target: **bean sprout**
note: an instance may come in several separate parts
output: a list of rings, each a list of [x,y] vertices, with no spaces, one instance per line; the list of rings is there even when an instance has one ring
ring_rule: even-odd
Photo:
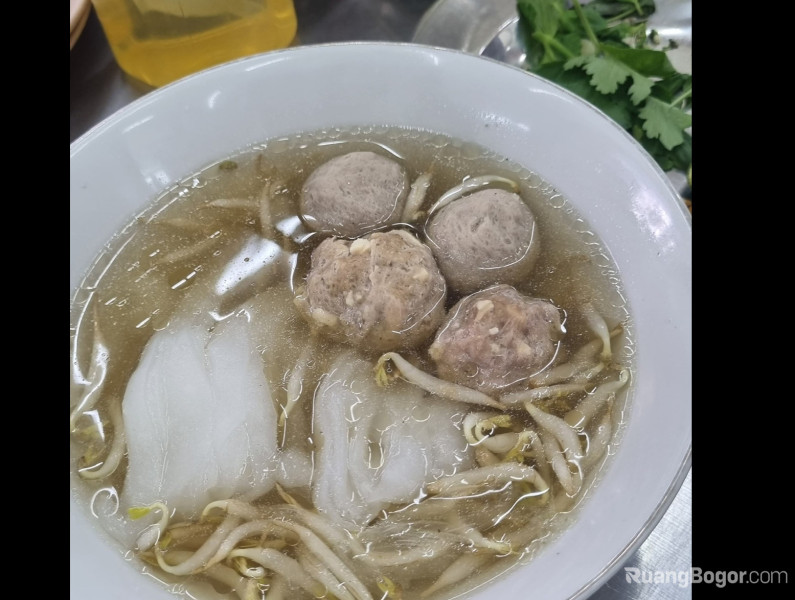
[[[487,438],[487,432],[491,432],[500,427],[508,427],[512,424],[510,415],[498,413],[476,412],[470,412],[465,417],[463,423],[463,431],[468,442],[472,445],[477,445]]]
[[[314,351],[314,344],[311,338],[302,351],[290,376],[287,386],[287,397],[281,411],[277,426],[282,433],[281,438],[281,444],[283,447],[286,436],[286,422],[289,415],[298,403],[302,394],[305,375],[312,358]]]
[[[603,340],[595,339],[585,344],[572,355],[569,361],[546,370],[528,380],[533,387],[548,386],[570,380],[569,383],[586,383],[605,368],[607,364],[598,361],[597,356],[603,346]],[[620,324],[610,332],[611,337],[615,337],[624,330]]]
[[[583,312],[588,326],[595,335],[601,340],[602,346],[600,357],[602,362],[609,363],[612,357],[611,341],[610,343],[611,334],[607,325],[604,319],[595,309],[591,303],[587,303],[584,307]]]
[[[576,431],[562,419],[551,414],[543,411],[530,402],[525,402],[525,408],[542,429],[540,434],[546,457],[550,462],[553,470],[568,494],[573,496],[580,489],[582,480],[579,462],[583,455],[581,445]],[[569,464],[576,468],[576,474],[572,474],[569,468]]]
[[[257,200],[241,198],[220,198],[207,203],[207,207],[231,209],[243,209],[253,211],[258,211],[260,207],[260,202]]]
[[[313,554],[340,580],[350,587],[351,592],[357,600],[372,600],[372,596],[364,585],[348,566],[314,533],[310,530],[297,524],[279,521],[280,524],[298,534],[300,539],[309,551]]]
[[[184,561],[173,565],[166,563],[163,550],[156,546],[154,547],[155,557],[160,568],[169,573],[176,575],[186,575],[199,572],[205,567],[208,562],[216,553],[223,542],[229,534],[240,522],[240,518],[229,515],[224,520],[212,534],[197,551],[192,554],[191,557]]]
[[[123,419],[121,408],[121,403],[117,398],[111,403],[109,409],[111,424],[113,431],[113,439],[111,447],[102,465],[99,469],[92,471],[87,468],[78,470],[79,475],[84,479],[93,480],[101,479],[110,475],[117,469],[123,458],[126,447]]]
[[[161,518],[159,522],[148,527],[139,535],[136,544],[140,551],[146,551],[157,543],[168,525],[170,514],[167,506],[160,502],[156,502],[146,507],[137,507],[129,509],[128,513],[131,519],[141,518],[154,510],[159,510],[161,513]]]
[[[257,581],[242,576],[232,568],[219,564],[207,569],[203,574],[231,588],[236,594],[240,600],[260,600],[261,596],[259,592]],[[190,557],[191,552],[184,550],[176,550],[169,553],[169,556],[179,561],[184,561]],[[271,600],[270,594],[267,600]]]
[[[227,558],[240,542],[254,534],[259,534],[264,537],[284,535],[286,529],[272,520],[255,520],[249,521],[238,526],[229,533],[218,547],[214,555],[206,561],[206,566],[211,566],[222,561]],[[296,538],[293,535],[293,542]]]
[[[305,524],[326,541],[336,547],[344,548],[353,552],[360,553],[365,551],[364,547],[357,539],[344,534],[325,517],[302,506],[277,483],[276,487],[279,494],[288,504]]]
[[[616,392],[626,385],[630,377],[630,371],[627,369],[622,369],[619,373],[618,379],[604,383],[599,386],[573,409],[565,415],[564,420],[571,426],[577,428],[584,428],[603,405],[608,401],[615,397]]]
[[[70,414],[70,432],[74,432],[76,428],[76,422],[85,412],[92,410],[101,396],[107,375],[109,355],[109,350],[104,341],[103,335],[97,323],[95,327],[94,342],[92,348],[89,371],[87,376],[88,388],[78,404]],[[97,322],[96,313],[93,321]]]
[[[357,555],[354,557],[380,567],[393,566],[409,564],[423,560],[436,557],[450,550],[454,545],[453,541],[443,539],[439,536],[434,538],[422,540],[422,544],[415,545],[406,550],[399,549],[392,551],[379,551],[369,550],[365,553],[361,555]]]
[[[421,215],[420,208],[424,202],[425,196],[430,185],[431,177],[431,172],[424,172],[418,176],[411,186],[402,215],[402,222],[411,223],[417,220]]]
[[[258,563],[267,569],[284,577],[290,585],[295,585],[304,589],[315,597],[322,597],[325,592],[324,585],[315,579],[295,560],[278,551],[268,548],[251,548],[249,549],[235,549],[229,553],[229,558],[243,557]]]
[[[443,571],[432,585],[422,591],[421,596],[424,598],[441,589],[457,583],[468,576],[486,562],[489,556],[478,553],[471,553],[462,555],[454,561]]]
[[[568,495],[572,496],[578,492],[580,485],[574,478],[566,460],[564,453],[555,437],[547,431],[541,431],[539,435],[543,445],[545,455],[553,471],[561,485]]]
[[[509,406],[516,405],[528,401],[533,402],[550,398],[556,398],[586,391],[588,387],[582,383],[564,383],[562,384],[550,385],[546,386],[506,393],[498,398],[502,403]]]
[[[603,457],[609,445],[612,432],[611,417],[611,411],[607,410],[598,425],[589,439],[588,450],[585,457],[581,462],[581,466],[584,472],[590,472],[598,460]]]
[[[497,465],[486,467],[479,467],[439,479],[427,485],[427,493],[434,495],[445,494],[480,487],[487,484],[493,487],[497,487],[507,482],[516,481],[527,481],[531,483],[540,491],[545,491],[550,488],[533,467],[513,462],[504,462]]]
[[[394,352],[387,352],[380,357],[375,368],[377,382],[384,387],[396,376],[386,373],[386,362],[390,360],[402,376],[411,383],[435,395],[454,400],[504,410],[506,406],[479,391],[434,377],[411,364],[399,354]]]
[[[164,255],[155,262],[156,265],[168,265],[186,260],[197,256],[213,247],[217,242],[217,236],[219,232],[215,232],[206,238],[194,244],[184,248],[179,248]]]
[[[528,412],[539,425],[539,426],[548,431],[556,438],[568,459],[575,462],[583,456],[581,445],[576,432],[571,426],[562,419],[544,411],[534,405],[530,402],[526,402],[525,407]]]

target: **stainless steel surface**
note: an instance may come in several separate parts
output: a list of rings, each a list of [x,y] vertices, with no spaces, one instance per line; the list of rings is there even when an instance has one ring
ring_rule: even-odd
[[[692,597],[692,588],[689,581],[689,576],[692,563],[692,472],[688,469],[688,474],[662,518],[640,547],[609,580],[589,597],[590,600],[682,600]],[[641,581],[652,579],[658,573],[675,573],[678,580],[667,579],[665,583],[637,583],[628,577],[628,570],[637,569],[638,576]]]
[[[295,45],[358,40],[408,41],[464,50],[514,64],[520,59],[521,48],[517,45],[513,28],[516,18],[514,0],[441,0],[435,3],[428,0],[295,0],[299,26]],[[657,524],[650,522],[651,533],[610,579],[589,597],[595,600],[680,600],[691,597],[691,586],[677,583],[637,583],[627,579],[625,568],[638,568],[639,578],[652,577],[657,573],[689,573],[692,561],[692,506],[691,493],[692,477],[689,471],[680,489],[672,489],[674,498]],[[70,143],[124,106],[148,93],[153,89],[129,78],[117,67],[93,9],[84,29],[70,53]],[[676,4],[671,13],[676,32],[661,32],[670,37],[680,34],[691,40],[689,2],[685,11],[680,3],[658,0],[658,5]]]
[[[515,0],[437,0],[423,16],[417,27],[412,42],[457,49],[494,58],[515,66],[521,66],[525,60],[517,29],[518,17]],[[692,43],[692,0],[656,0],[656,10],[649,20],[649,26],[657,31],[662,38],[674,40],[683,47],[672,55],[682,60],[676,65],[686,72],[690,72],[690,50]]]
[[[461,50],[501,61],[514,66],[523,67],[526,55],[518,25],[519,19],[516,0],[437,0],[423,16],[417,27],[412,42]],[[649,27],[655,30],[663,40],[673,40],[680,46],[668,53],[670,61],[681,72],[690,73],[692,69],[692,0],[655,0],[656,11],[649,19]],[[671,171],[667,175],[677,189],[684,192],[688,189],[687,177],[683,172]]]

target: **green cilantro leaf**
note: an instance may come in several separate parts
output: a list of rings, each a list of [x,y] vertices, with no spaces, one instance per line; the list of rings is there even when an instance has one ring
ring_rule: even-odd
[[[598,92],[590,83],[590,77],[582,69],[564,70],[563,62],[546,64],[535,72],[539,75],[554,82],[594,105],[625,129],[629,129],[635,119],[634,112],[636,111],[628,97],[624,96],[616,98]]]
[[[684,172],[692,172],[692,136],[687,132],[693,120],[688,112],[692,105],[692,76],[676,71],[665,51],[651,47],[651,39],[657,35],[653,32],[647,33],[647,20],[657,10],[653,0],[595,0],[582,4],[583,0],[516,0],[519,17],[519,34],[527,50],[526,69],[563,87],[600,109],[639,141],[664,170],[678,169]]]
[[[591,84],[600,92],[604,94],[612,94],[616,92],[619,85],[625,81],[632,73],[623,63],[613,60],[608,57],[586,56],[580,56],[570,60],[566,63],[565,68],[572,68],[576,66],[582,66],[587,73],[591,75]]]
[[[600,47],[604,53],[623,63],[634,71],[648,77],[656,77],[663,78],[675,75],[677,72],[671,63],[666,53],[662,51],[642,48],[621,47],[610,44],[604,44]]]
[[[692,119],[690,115],[679,109],[663,102],[651,96],[638,114],[643,121],[643,129],[650,138],[658,138],[666,149],[670,150],[682,143],[684,139],[683,133],[686,128],[690,127]]]

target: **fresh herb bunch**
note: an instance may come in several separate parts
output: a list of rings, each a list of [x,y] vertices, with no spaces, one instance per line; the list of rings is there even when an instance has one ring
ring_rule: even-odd
[[[527,51],[526,69],[566,88],[599,108],[635,137],[665,171],[680,170],[690,177],[692,161],[692,136],[686,131],[691,125],[692,75],[678,72],[669,60],[666,50],[677,46],[672,42],[660,49],[656,33],[647,34],[647,20],[657,10],[653,0],[592,0],[585,5],[577,0],[517,0],[520,34],[524,38]]]

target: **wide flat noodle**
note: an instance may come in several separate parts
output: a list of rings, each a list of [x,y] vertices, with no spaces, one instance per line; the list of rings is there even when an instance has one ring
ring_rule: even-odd
[[[401,381],[387,388],[376,386],[372,364],[346,352],[336,360],[322,380],[315,396],[314,425],[318,446],[315,457],[316,472],[313,481],[312,496],[316,507],[334,520],[347,525],[363,526],[391,503],[407,503],[417,498],[424,484],[472,465],[472,456],[459,426],[466,409],[457,403],[434,397],[425,397],[425,392]]]
[[[183,321],[153,335],[127,387],[123,403],[123,413],[128,444],[129,465],[123,492],[123,503],[128,506],[147,505],[157,500],[164,501],[184,518],[196,517],[208,502],[245,493],[253,498],[267,492],[274,484],[274,457],[276,453],[276,414],[260,356],[251,340],[247,313],[242,311],[220,322],[210,334],[204,326]]]

